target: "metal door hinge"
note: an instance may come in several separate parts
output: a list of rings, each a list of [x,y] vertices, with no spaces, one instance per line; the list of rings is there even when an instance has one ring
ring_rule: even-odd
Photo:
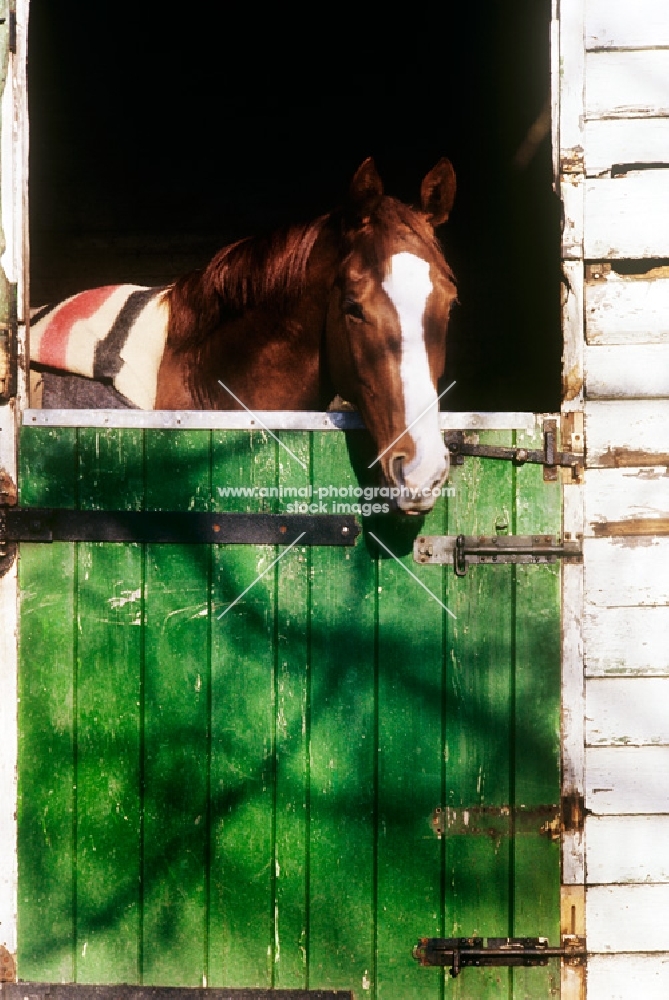
[[[551,535],[530,535],[466,536],[462,535],[434,536],[419,536],[414,543],[414,560],[419,563],[440,565],[452,562],[456,576],[465,576],[469,564],[539,564],[555,562],[557,558],[582,559],[582,539],[580,535],[573,539],[567,534],[563,541]]]
[[[482,445],[476,442],[466,441],[464,431],[445,431],[444,440],[449,450],[452,463],[460,466],[464,461],[464,456],[479,457],[513,462],[517,464],[539,464],[544,466],[544,481],[553,481],[557,480],[557,471],[559,467],[571,469],[573,479],[579,479],[584,456],[574,451],[559,451],[557,443],[557,421],[553,419],[545,419],[543,425],[544,445],[542,449],[529,449],[521,447],[506,447],[491,445]]]
[[[185,544],[259,544],[337,546],[353,546],[361,529],[353,516],[321,515],[283,515],[266,513],[130,511],[87,511],[52,508],[23,508],[0,503],[0,576],[4,573],[13,560],[16,543],[66,541]]]
[[[413,949],[413,957],[423,966],[449,967],[451,976],[455,978],[464,967],[511,966],[516,967],[545,966],[550,959],[560,959],[571,962],[581,962],[586,956],[585,939],[575,936],[564,936],[562,947],[549,947],[547,938],[542,937],[530,938],[422,938]]]
[[[283,515],[264,513],[230,513],[143,511],[89,511],[51,508],[5,507],[1,514],[0,541],[19,542],[85,541],[96,542],[137,542],[177,544],[291,544],[303,535],[302,545],[352,546],[360,529],[353,516],[319,515]]]

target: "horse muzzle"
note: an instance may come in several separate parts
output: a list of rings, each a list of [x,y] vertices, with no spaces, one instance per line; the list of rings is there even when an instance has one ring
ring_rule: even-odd
[[[434,506],[441,493],[441,487],[449,472],[449,454],[446,449],[438,462],[428,473],[421,462],[417,468],[412,469],[413,462],[405,466],[405,455],[396,453],[392,455],[387,468],[387,477],[392,487],[400,492],[394,498],[397,509],[406,514],[427,514]]]

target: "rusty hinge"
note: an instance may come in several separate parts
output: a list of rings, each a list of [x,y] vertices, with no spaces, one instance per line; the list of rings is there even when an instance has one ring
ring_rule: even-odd
[[[486,805],[474,805],[458,807],[445,807],[437,806],[432,813],[430,824],[437,838],[467,836],[487,836],[497,845],[502,839],[518,835],[538,835],[553,840],[559,840],[561,827],[560,816],[560,806],[554,803],[530,807],[511,805],[494,806]]]
[[[580,963],[587,955],[584,938],[573,935],[564,935],[561,947],[550,947],[546,937],[498,938],[421,938],[413,950],[413,957],[423,966],[449,967],[451,976],[456,978],[462,969],[468,967],[510,966],[517,967],[546,966],[550,959],[561,959],[567,962]]]
[[[535,564],[554,563],[557,558],[582,559],[582,539],[579,535],[573,539],[567,533],[563,541],[551,535],[528,535],[466,536],[462,535],[432,536],[419,536],[414,543],[414,560],[419,563],[441,565],[452,562],[456,576],[466,576],[467,565],[488,564]]]
[[[581,792],[576,790],[562,796],[561,803],[561,813],[562,827],[564,831],[583,833],[585,817],[590,815],[590,810],[585,807],[584,797]]]
[[[560,173],[561,177],[578,177],[585,174],[584,149],[580,146],[576,146],[570,149],[563,150],[560,157]]]
[[[466,441],[463,431],[445,431],[444,440],[449,450],[453,464],[460,465],[464,463],[464,456],[468,456],[510,461],[519,464],[539,464],[544,466],[544,481],[556,481],[558,467],[570,468],[575,479],[579,477],[583,459],[583,454],[558,450],[557,437],[557,421],[552,418],[544,420],[543,427],[544,449],[529,449],[521,447],[507,447],[481,444]]]

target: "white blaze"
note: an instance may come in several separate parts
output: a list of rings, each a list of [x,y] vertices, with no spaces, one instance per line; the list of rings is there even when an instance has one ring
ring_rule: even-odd
[[[390,258],[388,271],[382,286],[394,306],[400,323],[402,347],[400,365],[400,372],[405,408],[405,423],[414,444],[415,456],[404,468],[405,485],[411,489],[422,489],[430,485],[445,472],[445,449],[439,426],[439,414],[436,390],[432,383],[424,335],[424,317],[426,302],[432,290],[428,262],[408,252],[400,252]]]

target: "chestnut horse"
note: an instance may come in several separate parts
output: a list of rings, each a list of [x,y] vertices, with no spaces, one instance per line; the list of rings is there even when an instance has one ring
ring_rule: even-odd
[[[447,220],[455,197],[455,173],[445,157],[423,178],[419,211],[387,195],[371,158],[356,171],[343,207],[306,225],[295,226],[263,238],[245,239],[221,250],[203,270],[187,274],[165,290],[117,285],[85,292],[37,315],[33,321],[31,359],[44,366],[107,379],[126,397],[124,404],[160,409],[239,409],[238,400],[251,410],[323,410],[337,393],[356,406],[372,436],[387,483],[404,488],[397,504],[407,512],[428,511],[435,503],[430,491],[440,486],[448,472],[448,455],[440,430],[436,385],[444,369],[447,325],[456,294],[455,280],[435,237],[434,228]]]

